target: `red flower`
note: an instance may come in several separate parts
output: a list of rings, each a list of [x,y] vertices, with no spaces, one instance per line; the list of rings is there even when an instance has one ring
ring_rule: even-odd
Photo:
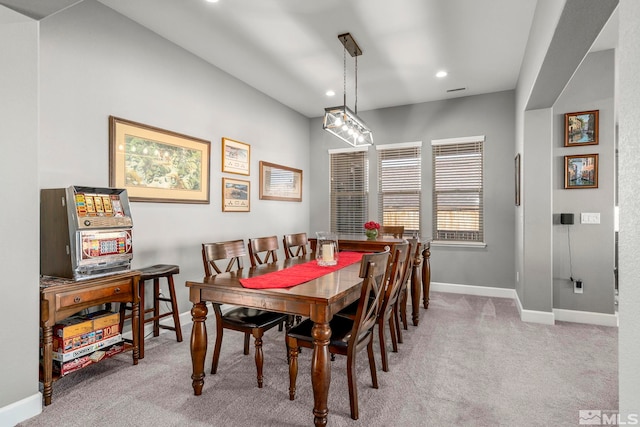
[[[380,224],[374,221],[369,221],[364,224],[364,228],[368,230],[377,230],[380,228]]]

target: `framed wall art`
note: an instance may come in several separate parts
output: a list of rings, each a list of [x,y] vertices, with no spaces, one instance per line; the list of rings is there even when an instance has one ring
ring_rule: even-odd
[[[564,189],[598,188],[598,154],[584,154],[578,155],[564,156],[565,162],[565,182]]]
[[[210,155],[210,141],[197,138],[115,117],[109,116],[109,138],[110,142],[109,159],[109,186],[126,189],[130,200],[135,201],[185,203],[209,203]]]
[[[250,145],[248,144],[222,137],[222,172],[234,173],[244,175],[250,175]]]
[[[519,152],[515,157],[515,205],[520,207],[521,201],[521,160]]]
[[[565,114],[565,147],[589,145],[598,145],[599,129],[598,121],[599,117],[599,110],[594,110],[592,111],[588,111]]]
[[[250,212],[250,182],[245,180],[240,180],[228,178],[222,178],[222,212]]]
[[[259,162],[260,174],[260,186],[259,199],[264,200],[295,201],[298,202],[302,201],[302,170],[261,161]]]

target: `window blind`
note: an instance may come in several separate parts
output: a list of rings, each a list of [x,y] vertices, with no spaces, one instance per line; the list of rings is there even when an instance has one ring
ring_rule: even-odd
[[[433,170],[433,220],[434,240],[453,241],[467,241],[480,242],[484,240],[483,227],[483,140],[468,142],[434,144],[432,148]]]
[[[405,234],[420,233],[421,191],[421,146],[395,148],[391,145],[378,150],[378,215],[384,225],[402,225],[405,229]]]
[[[363,225],[367,220],[366,216],[368,212],[368,166],[367,151],[359,151],[355,152],[343,152],[330,154],[331,164],[331,188],[330,192],[331,204],[331,231],[338,233],[362,233]]]

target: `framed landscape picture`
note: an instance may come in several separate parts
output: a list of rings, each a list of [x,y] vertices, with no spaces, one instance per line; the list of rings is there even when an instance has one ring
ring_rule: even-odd
[[[585,154],[581,155],[565,156],[565,184],[564,189],[598,188],[598,154]]]
[[[228,178],[222,178],[222,212],[249,212],[250,208],[250,182],[245,180],[240,180]]]
[[[260,161],[259,165],[260,169],[260,188],[259,199],[264,200],[297,201],[298,202],[302,201],[302,170],[266,162]]]
[[[115,117],[109,116],[109,185],[118,188],[126,188],[130,201],[188,203],[209,203],[210,153],[210,141],[197,138]]]
[[[250,145],[227,138],[222,137],[222,171],[225,172],[246,175],[250,175]]]
[[[598,121],[599,119],[599,111],[597,110],[572,113],[565,113],[565,147],[589,145],[598,145],[599,129]]]

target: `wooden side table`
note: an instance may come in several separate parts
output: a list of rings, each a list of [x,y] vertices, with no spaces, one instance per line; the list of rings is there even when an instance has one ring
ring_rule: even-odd
[[[92,279],[76,280],[45,277],[40,279],[40,322],[42,329],[42,336],[41,341],[43,352],[42,361],[44,396],[44,405],[50,405],[52,396],[53,370],[52,356],[53,346],[53,326],[57,323],[84,309],[94,306],[113,302],[128,303],[132,304],[133,365],[137,365],[139,354],[139,304],[138,285],[140,274],[137,270]]]

